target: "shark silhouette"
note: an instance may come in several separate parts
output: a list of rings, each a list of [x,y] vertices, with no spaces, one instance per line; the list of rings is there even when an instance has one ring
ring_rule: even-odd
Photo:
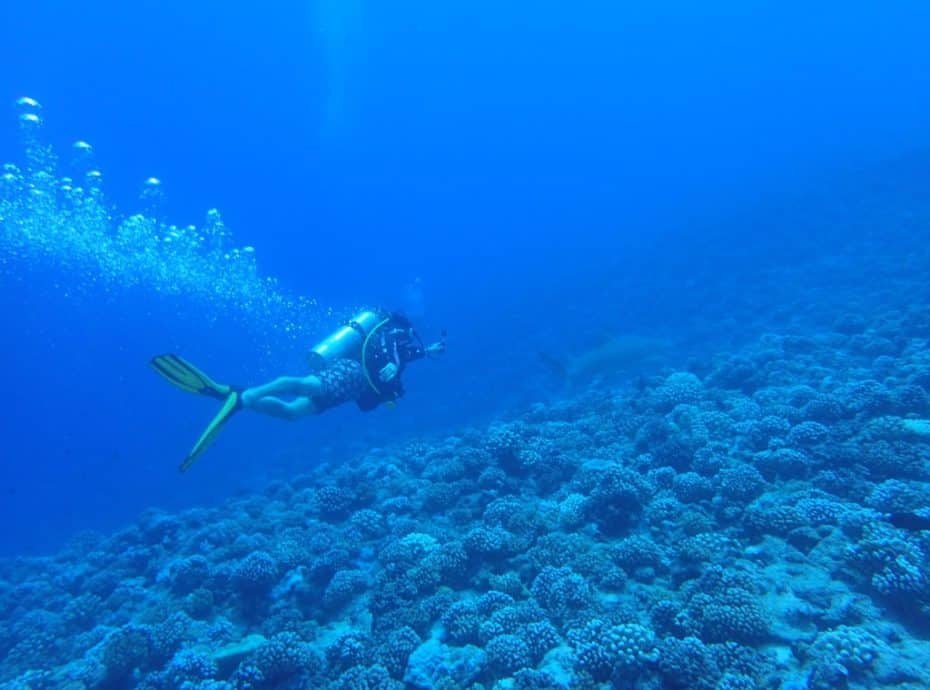
[[[599,345],[562,361],[544,352],[538,353],[541,360],[549,370],[567,385],[573,385],[586,382],[597,378],[608,377],[627,372],[636,371],[662,360],[670,345],[667,341],[661,339],[636,335],[612,336]]]

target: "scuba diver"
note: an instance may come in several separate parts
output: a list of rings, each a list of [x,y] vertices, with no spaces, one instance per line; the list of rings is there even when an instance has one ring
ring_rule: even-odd
[[[355,401],[362,411],[371,411],[383,403],[390,406],[404,394],[401,375],[408,363],[426,357],[436,357],[445,351],[445,331],[436,343],[425,346],[407,317],[399,313],[387,314],[372,310],[363,310],[313,348],[308,355],[311,373],[303,377],[283,376],[265,384],[245,389],[216,382],[189,362],[174,354],[158,355],[150,361],[151,366],[163,377],[178,388],[222,401],[221,409],[209,424],[179,468],[183,472],[189,469],[216,437],[227,421],[239,410],[246,409],[289,420],[317,414],[348,401]]]

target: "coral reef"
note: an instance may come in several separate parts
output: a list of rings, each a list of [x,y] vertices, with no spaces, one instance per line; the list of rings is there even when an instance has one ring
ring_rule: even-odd
[[[929,501],[930,364],[917,337],[909,341],[893,321],[870,327],[848,314],[818,336],[768,335],[695,371],[668,371],[628,389],[596,390],[529,409],[519,416],[447,437],[418,440],[270,485],[261,493],[174,515],[151,510],[117,535],[79,535],[57,555],[0,562],[0,682],[3,688],[250,690],[269,688],[397,689],[682,688],[692,689],[928,687],[930,650],[930,533],[896,528],[889,514],[925,509]]]

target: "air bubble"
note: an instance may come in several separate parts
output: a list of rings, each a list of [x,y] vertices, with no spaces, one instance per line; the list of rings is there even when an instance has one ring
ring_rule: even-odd
[[[91,145],[85,141],[81,140],[72,143],[72,154],[71,167],[76,175],[82,174],[86,174],[95,167],[93,149]]]
[[[161,181],[155,177],[149,177],[144,182],[140,194],[140,198],[143,202],[143,207],[146,214],[155,218],[159,218],[164,200],[164,194]]]
[[[43,121],[37,112],[41,107],[36,100],[26,97],[16,100],[17,108],[21,111],[18,118],[20,126],[20,132],[23,138],[28,171],[33,174],[42,171],[53,173],[55,168],[56,160],[54,153],[49,145],[41,141],[40,133],[42,129]]]
[[[97,196],[101,194],[102,174],[98,169],[90,169],[85,175],[85,184],[88,189],[90,194]]]
[[[40,110],[42,106],[38,101],[30,97],[25,96],[19,98],[15,101],[15,105],[22,110]]]

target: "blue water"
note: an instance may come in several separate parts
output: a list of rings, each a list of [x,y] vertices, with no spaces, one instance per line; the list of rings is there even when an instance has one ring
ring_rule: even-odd
[[[635,396],[672,372],[689,371],[709,381],[727,355],[754,357],[776,336],[822,337],[852,312],[883,333],[904,322],[899,351],[913,354],[927,334],[913,323],[925,308],[930,186],[930,54],[926,3],[674,2],[400,3],[324,0],[273,3],[159,2],[68,4],[38,0],[0,8],[0,163],[10,164],[0,174],[0,351],[6,364],[0,485],[0,557],[53,554],[85,529],[111,535],[154,508],[171,512],[249,500],[274,479],[288,482],[329,462],[348,469],[417,439],[460,438],[534,410],[568,408],[585,393]],[[376,305],[408,312],[427,342],[448,332],[446,356],[411,366],[398,408],[363,415],[350,405],[294,423],[240,413],[190,474],[176,468],[215,410],[212,402],[171,389],[146,364],[152,355],[176,351],[224,382],[249,385],[305,370],[305,352],[360,307]],[[576,363],[608,338],[647,338],[658,359],[636,357],[561,381],[546,362]],[[900,382],[912,369],[891,372],[877,359],[861,377]],[[797,382],[829,384],[840,374],[796,366]]]
[[[254,246],[258,274],[276,279],[276,292],[316,302],[309,314],[270,314],[207,297],[164,296],[147,276],[133,282],[129,266],[77,270],[60,257],[5,259],[3,352],[9,364],[10,394],[4,396],[3,552],[42,552],[80,528],[113,528],[148,506],[182,506],[245,488],[289,452],[308,464],[332,444],[365,445],[484,419],[540,394],[536,349],[566,354],[608,332],[679,335],[706,305],[694,304],[685,286],[711,273],[750,268],[793,242],[791,227],[768,231],[771,209],[794,203],[807,189],[925,147],[930,57],[919,29],[924,12],[913,2],[886,8],[842,5],[682,3],[619,9],[605,2],[570,11],[559,2],[507,7],[478,3],[458,10],[417,2],[402,9],[320,0],[261,9],[209,2],[194,9],[174,3],[68,5],[38,2],[6,5],[0,31],[8,58],[0,79],[0,94],[9,103],[26,94],[42,103],[40,140],[59,152],[59,175],[69,174],[73,140],[90,141],[106,210],[117,221],[148,207],[138,196],[149,175],[162,181],[161,201],[150,208],[158,222],[203,225],[207,209],[218,208],[236,246]],[[450,357],[411,373],[410,394],[400,412],[315,420],[293,427],[262,419],[243,419],[224,438],[198,478],[177,478],[173,463],[210,410],[167,389],[144,366],[149,355],[172,349],[208,364],[214,376],[247,383],[301,367],[303,350],[357,304],[404,306],[405,288],[422,280],[424,335],[449,329]],[[22,164],[25,144],[12,106],[0,131],[2,158]],[[277,332],[281,316],[306,320],[293,338]]]

